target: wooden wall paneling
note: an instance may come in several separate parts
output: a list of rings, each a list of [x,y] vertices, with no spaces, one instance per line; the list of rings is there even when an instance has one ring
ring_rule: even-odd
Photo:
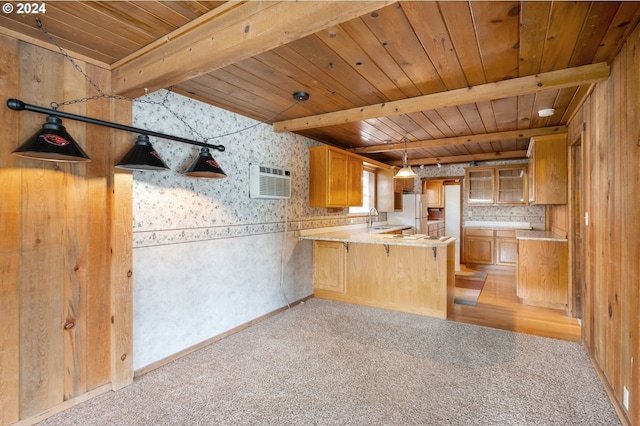
[[[87,390],[93,390],[111,381],[111,287],[110,252],[111,244],[110,237],[112,228],[109,213],[112,207],[112,178],[114,161],[112,154],[111,130],[104,127],[90,125],[86,127],[87,152],[93,161],[87,164],[87,204],[83,209],[91,219],[88,224],[86,302],[86,341],[85,362]],[[86,71],[90,78],[107,94],[110,90],[110,73],[106,70],[93,66],[88,66]],[[111,117],[111,101],[106,99],[86,103],[87,115],[91,117]]]
[[[20,159],[23,177],[21,188],[22,199],[20,287],[20,418],[28,418],[62,401],[64,381],[63,336],[61,331],[64,317],[63,306],[65,265],[66,254],[63,237],[65,228],[64,218],[64,173],[56,163],[27,159]],[[61,97],[62,75],[56,71],[61,67],[61,57],[51,52],[25,43],[20,43],[20,98],[29,103],[40,104]],[[25,140],[41,127],[44,117],[40,115],[21,113],[21,129],[18,140]]]
[[[0,134],[0,182],[2,182],[2,196],[0,196],[0,265],[0,301],[2,307],[0,311],[0,425],[15,423],[19,418],[19,355],[20,331],[19,322],[20,318],[19,307],[19,275],[20,259],[19,255],[21,220],[20,210],[21,198],[20,190],[21,184],[21,171],[18,167],[18,158],[9,153],[19,145],[17,137],[19,130],[19,114],[4,107],[0,109],[0,121],[5,129]],[[18,75],[18,44],[16,40],[0,36],[0,94],[18,94],[19,79],[13,77]]]
[[[622,251],[622,268],[626,274],[624,279],[627,284],[621,299],[627,301],[623,314],[623,327],[622,338],[626,345],[625,352],[626,356],[622,363],[624,374],[623,384],[630,390],[630,405],[629,416],[635,424],[640,424],[640,279],[640,227],[637,226],[640,209],[640,198],[637,193],[640,186],[640,168],[638,164],[640,157],[640,103],[640,80],[637,76],[640,72],[640,55],[636,54],[640,46],[640,31],[636,30],[628,42],[626,64],[624,68],[627,72],[625,90],[626,96],[625,113],[628,118],[624,124],[624,145],[621,150],[625,167],[625,171],[622,178],[625,183],[623,187],[624,191],[621,195],[626,202],[623,214],[626,226],[620,227],[625,231],[626,243]]]
[[[640,203],[637,190],[640,179],[638,160],[640,156],[640,126],[639,122],[640,94],[637,75],[640,70],[640,61],[636,52],[640,47],[640,29],[636,28],[634,33],[613,63],[611,75],[608,82],[599,83],[569,127],[576,135],[583,120],[586,124],[583,134],[583,190],[585,211],[589,212],[589,224],[585,229],[585,281],[586,285],[583,314],[583,341],[616,401],[616,408],[633,424],[640,424],[640,392],[638,360],[640,346],[638,332],[640,299],[639,232],[637,225]],[[624,388],[629,391],[629,410],[624,407]]]
[[[109,217],[111,224],[111,233],[110,237],[111,249],[111,344],[111,380],[113,389],[117,390],[133,382],[133,314],[132,287],[133,278],[132,263],[132,224],[132,172],[118,172],[113,174],[112,189]],[[113,130],[111,134],[111,160],[114,165],[132,147],[132,135],[124,132]],[[132,107],[127,101],[114,101],[111,104],[112,117],[115,122],[124,124],[132,122]]]
[[[86,172],[86,163],[64,163],[60,165],[64,173],[64,230],[63,239],[65,250],[65,258],[63,282],[64,296],[63,340],[64,344],[64,401],[86,392],[86,353],[88,349],[86,343],[86,320],[87,248],[86,244],[89,218],[85,210],[87,191],[85,176]],[[87,94],[83,78],[70,62],[65,60],[58,71],[62,76],[62,92],[56,101],[61,102],[84,98]],[[63,124],[71,135],[82,148],[86,148],[86,124],[71,120],[63,120]],[[86,116],[86,103],[76,103],[64,106],[63,111]],[[86,68],[86,64],[76,61],[81,68]]]

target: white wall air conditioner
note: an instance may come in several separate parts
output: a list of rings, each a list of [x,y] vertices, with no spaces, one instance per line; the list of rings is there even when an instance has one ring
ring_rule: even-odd
[[[291,197],[291,175],[290,171],[276,167],[264,165],[250,165],[250,198],[271,199],[287,199]]]

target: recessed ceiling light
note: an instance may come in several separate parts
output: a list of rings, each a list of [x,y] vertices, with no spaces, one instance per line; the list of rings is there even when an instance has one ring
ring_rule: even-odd
[[[538,111],[539,118],[540,117],[549,117],[555,114],[555,109],[553,108],[546,108]]]

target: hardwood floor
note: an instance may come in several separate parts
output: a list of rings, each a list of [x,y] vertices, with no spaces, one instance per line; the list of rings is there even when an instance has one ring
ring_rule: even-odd
[[[483,270],[488,273],[487,279],[481,293],[476,306],[456,304],[449,320],[536,335],[570,341],[581,342],[581,326],[577,319],[568,317],[564,311],[552,309],[528,306],[521,303],[516,294],[516,281],[515,270],[482,269],[474,267],[475,270]]]

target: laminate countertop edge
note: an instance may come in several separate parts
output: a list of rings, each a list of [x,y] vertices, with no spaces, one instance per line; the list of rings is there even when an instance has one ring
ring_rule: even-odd
[[[567,242],[568,239],[560,236],[550,231],[521,230],[516,230],[516,240],[537,240],[546,241]]]

